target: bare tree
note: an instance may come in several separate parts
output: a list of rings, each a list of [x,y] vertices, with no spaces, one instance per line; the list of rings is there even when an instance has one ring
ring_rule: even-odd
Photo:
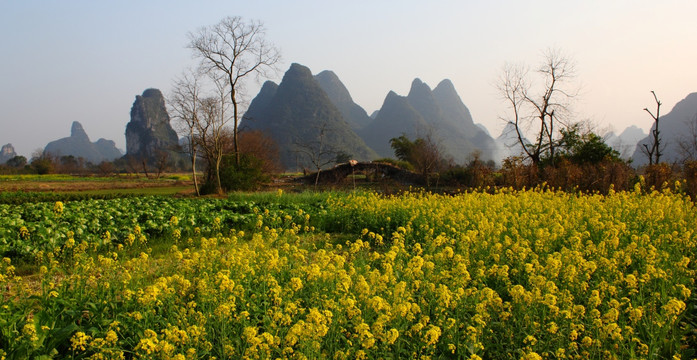
[[[649,165],[655,164],[659,163],[663,148],[662,148],[660,143],[661,141],[659,128],[660,112],[660,107],[662,104],[658,99],[654,91],[651,91],[654,97],[657,107],[655,116],[647,107],[643,109],[653,118],[654,122],[652,133],[652,140],[649,148],[649,144],[643,144],[642,152],[649,157]]]
[[[96,167],[96,168],[101,175],[105,177],[108,177],[112,175],[116,172],[116,168],[113,162],[105,161],[101,161]]]
[[[187,142],[186,150],[191,160],[192,172],[192,176],[196,193],[198,197],[200,193],[197,177],[196,166],[196,162],[198,154],[196,140],[198,136],[199,119],[201,88],[199,74],[192,71],[188,71],[175,80],[173,92],[168,102],[169,102],[174,117],[179,125],[180,131],[186,134]]]
[[[125,164],[126,170],[128,173],[137,175],[139,171],[139,163],[135,156],[131,155],[127,155],[123,158],[125,158]]]
[[[212,139],[214,137],[211,133],[210,129],[213,125],[217,116],[219,104],[214,97],[205,97],[200,100],[199,109],[199,113],[197,125],[197,135],[195,141],[195,146],[199,146],[207,163],[206,182],[215,181],[213,182],[218,183],[216,176],[217,172],[215,172],[216,157],[215,145]]]
[[[150,176],[148,172],[148,161],[146,157],[144,156],[143,155],[140,159],[141,161],[142,169],[146,178],[150,179]]]
[[[213,181],[217,192],[222,192],[220,176],[220,168],[228,136],[226,129],[229,118],[228,110],[229,104],[226,93],[225,86],[221,78],[214,78],[213,81],[216,90],[215,95],[200,99],[199,104],[199,115],[197,115],[196,130],[197,135],[196,143],[203,151],[208,163],[208,180]]]
[[[204,72],[221,74],[225,77],[230,100],[233,110],[233,142],[236,164],[239,165],[238,130],[240,107],[240,100],[238,96],[242,90],[244,81],[249,75],[267,76],[266,71],[275,69],[275,64],[280,61],[280,52],[265,40],[265,29],[261,22],[255,21],[246,22],[240,17],[226,17],[215,25],[199,29],[196,33],[189,33],[189,42],[188,47],[194,51],[195,56],[201,59],[201,67]]]
[[[567,125],[566,120],[570,112],[569,107],[570,100],[577,95],[577,91],[566,85],[575,77],[573,62],[557,50],[550,49],[544,53],[544,60],[536,72],[543,82],[535,88],[530,80],[529,73],[526,67],[520,66],[506,65],[502,76],[497,87],[513,113],[507,117],[503,118],[506,122],[514,126],[517,138],[525,154],[536,166],[546,154],[554,166],[555,152],[558,142],[559,129]],[[535,134],[533,142],[526,141],[525,132],[529,130]]]
[[[316,170],[315,187],[318,183],[321,169],[335,161],[337,152],[333,147],[326,144],[326,138],[330,129],[328,129],[328,124],[325,122],[313,129],[317,132],[317,136],[312,138],[317,140],[305,141],[295,140],[295,151],[305,156],[312,164]]]
[[[155,155],[155,167],[156,173],[155,178],[158,179],[163,175],[165,171],[167,171],[169,164],[169,152],[162,150],[156,150]]]
[[[262,164],[260,164],[262,172],[268,174],[281,172],[283,168],[280,162],[279,148],[276,142],[269,136],[260,130],[247,130],[239,132],[239,143],[243,154],[248,154],[260,160]]]

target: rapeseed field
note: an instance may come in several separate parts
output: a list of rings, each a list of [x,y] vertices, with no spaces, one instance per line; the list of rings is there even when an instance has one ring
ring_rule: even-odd
[[[697,245],[697,210],[689,198],[667,191],[644,191],[638,186],[636,191],[585,195],[543,190],[475,192],[450,196],[416,192],[387,197],[374,193],[335,194],[320,203],[302,204],[281,202],[289,194],[277,193],[279,203],[158,198],[0,206],[0,234],[5,256],[0,265],[0,358],[147,359],[556,359],[687,359],[696,356],[695,288]],[[18,261],[37,270],[18,274]]]

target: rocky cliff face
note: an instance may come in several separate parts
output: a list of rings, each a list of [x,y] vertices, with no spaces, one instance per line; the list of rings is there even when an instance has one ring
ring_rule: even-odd
[[[73,140],[81,142],[89,142],[89,138],[83,127],[80,122],[74,121],[71,126],[71,136],[70,136]]]
[[[161,151],[165,151],[174,155],[178,144],[178,137],[176,133],[170,125],[170,118],[167,112],[164,98],[160,90],[156,89],[146,89],[142,95],[137,95],[131,110],[131,117],[130,121],[127,125],[125,134],[126,138],[127,156],[138,158],[145,158],[153,162]]]
[[[110,140],[100,139],[95,143],[91,142],[83,127],[78,121],[72,123],[70,136],[53,141],[46,145],[44,152],[56,156],[73,156],[76,158],[83,158],[92,163],[97,164],[103,161],[111,161],[117,158],[121,157],[121,153],[116,147],[114,142]]]
[[[11,143],[10,145],[9,143],[5,145],[0,149],[0,164],[4,164],[9,160],[16,156],[18,156],[17,155],[14,148]]]

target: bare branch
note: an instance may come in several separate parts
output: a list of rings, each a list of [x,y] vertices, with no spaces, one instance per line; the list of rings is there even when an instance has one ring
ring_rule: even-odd
[[[651,131],[652,137],[650,147],[646,144],[642,144],[644,148],[642,152],[649,157],[649,165],[654,164],[658,164],[663,150],[665,146],[661,147],[661,141],[659,128],[660,112],[660,107],[662,104],[658,99],[654,91],[651,92],[657,105],[656,113],[655,115],[647,108],[643,109],[651,116],[654,121],[653,130]]]
[[[308,159],[316,168],[316,172],[315,187],[318,183],[320,174],[322,168],[334,162],[338,153],[334,147],[326,144],[326,139],[332,129],[328,128],[327,121],[313,128],[313,130],[317,132],[317,136],[312,136],[318,140],[304,142],[297,140],[299,139],[294,140],[295,148],[295,152],[305,155]]]

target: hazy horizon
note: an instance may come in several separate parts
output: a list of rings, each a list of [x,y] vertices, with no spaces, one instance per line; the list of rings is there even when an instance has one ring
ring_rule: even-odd
[[[69,134],[72,121],[80,121],[92,141],[103,138],[115,141],[120,150],[125,150],[125,130],[135,96],[154,86],[168,96],[174,78],[195,63],[186,47],[187,33],[216,22],[228,15],[263,21],[267,30],[266,39],[280,48],[284,59],[276,76],[268,80],[278,83],[292,62],[308,66],[314,74],[331,69],[347,87],[355,101],[370,114],[379,108],[390,89],[405,96],[414,78],[419,78],[433,88],[443,79],[450,79],[476,122],[485,125],[494,137],[500,134],[505,105],[494,87],[505,63],[523,62],[535,69],[547,47],[559,48],[574,60],[581,94],[574,105],[577,120],[590,120],[602,130],[612,129],[618,134],[632,124],[648,132],[653,120],[642,109],[655,107],[650,91],[654,90],[663,102],[662,114],[666,114],[676,103],[697,90],[697,37],[692,16],[697,12],[697,2],[672,0],[662,2],[630,1],[563,3],[545,0],[524,2],[508,1],[474,2],[444,1],[423,2],[411,1],[355,1],[350,3],[326,1],[260,1],[256,2],[204,1],[193,3],[161,1],[108,3],[85,1],[51,2],[30,0],[0,3],[0,36],[5,49],[0,57],[0,104],[2,108],[0,144],[12,143],[18,154],[29,157],[32,151]],[[247,100],[254,98],[262,83],[249,82]]]

